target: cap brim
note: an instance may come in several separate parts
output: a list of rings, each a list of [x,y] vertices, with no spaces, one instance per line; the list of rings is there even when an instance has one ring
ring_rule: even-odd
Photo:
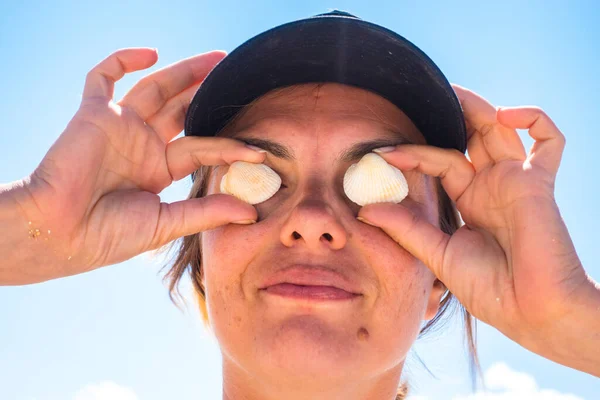
[[[285,24],[267,31],[249,40],[237,48],[216,65],[198,89],[187,111],[185,123],[185,135],[212,136],[218,133],[237,112],[252,101],[274,89],[301,83],[334,82],[360,87],[378,94],[397,106],[409,117],[424,136],[428,144],[444,148],[454,148],[464,153],[466,149],[466,129],[461,106],[449,82],[430,58],[408,40],[385,28],[359,19],[340,16],[318,16]]]

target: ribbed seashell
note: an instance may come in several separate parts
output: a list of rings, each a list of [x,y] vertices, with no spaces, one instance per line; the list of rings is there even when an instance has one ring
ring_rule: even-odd
[[[267,200],[275,194],[279,189],[281,185],[281,178],[276,172],[264,164],[259,164],[240,161],[236,161],[230,165],[226,174],[222,177],[220,185],[220,192],[232,195],[241,200],[250,204],[257,204]]]
[[[351,165],[345,173],[343,183],[344,190],[349,199],[355,203],[362,206],[369,204],[385,202],[389,202],[400,203],[408,194],[408,185],[406,179],[400,170],[389,164],[380,156],[375,153],[368,153],[356,164]]]

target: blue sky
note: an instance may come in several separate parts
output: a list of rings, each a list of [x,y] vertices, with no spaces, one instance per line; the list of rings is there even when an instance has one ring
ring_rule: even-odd
[[[598,205],[599,148],[600,72],[600,3],[591,1],[568,2],[398,1],[309,1],[296,2],[268,1],[108,1],[1,2],[0,9],[0,114],[3,120],[0,136],[0,182],[10,182],[30,174],[77,110],[87,71],[116,48],[144,46],[159,48],[159,62],[148,70],[128,75],[117,84],[115,98],[119,99],[136,81],[150,72],[184,58],[213,49],[231,50],[252,36],[279,24],[338,8],[394,30],[415,43],[438,64],[449,80],[474,90],[499,106],[534,104],[543,107],[568,138],[556,188],[556,199],[588,274],[600,281],[597,225],[600,221]],[[220,353],[213,337],[202,329],[197,312],[191,307],[183,314],[170,303],[158,272],[164,260],[145,254],[121,264],[76,276],[35,285],[0,288],[0,398],[10,400],[97,400],[220,399]],[[411,355],[407,367],[415,399],[599,399],[600,380],[548,361],[520,347],[489,326],[478,324],[481,361],[491,393],[470,395],[465,353],[459,336],[460,326],[452,326],[416,344],[418,354],[438,378],[432,378]],[[186,178],[160,193],[165,201],[184,199],[190,187]],[[532,142],[523,134],[527,149]]]

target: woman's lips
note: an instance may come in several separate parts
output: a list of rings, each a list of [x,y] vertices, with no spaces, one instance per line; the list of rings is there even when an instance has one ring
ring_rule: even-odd
[[[299,299],[322,300],[344,300],[351,299],[361,295],[357,294],[351,293],[339,288],[331,286],[298,285],[290,283],[281,283],[262,289],[271,294]]]

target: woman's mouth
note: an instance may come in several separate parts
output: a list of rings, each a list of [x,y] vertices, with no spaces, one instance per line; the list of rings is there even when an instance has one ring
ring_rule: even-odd
[[[280,283],[265,288],[263,291],[275,295],[285,297],[309,300],[324,301],[333,301],[348,300],[360,296],[359,294],[351,293],[339,288],[331,286],[300,285],[289,283]]]

